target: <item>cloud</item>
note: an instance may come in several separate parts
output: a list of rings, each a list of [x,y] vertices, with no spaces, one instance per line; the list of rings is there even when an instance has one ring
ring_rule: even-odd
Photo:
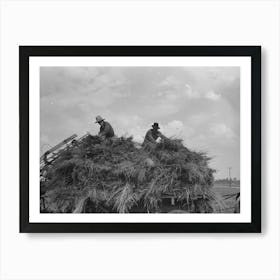
[[[190,139],[191,139],[195,137],[195,129],[191,126],[186,124],[179,120],[173,120],[165,124],[160,124],[161,130],[164,135],[168,137],[173,138],[182,139],[187,147],[189,144]]]
[[[181,138],[179,137],[183,135],[182,134],[184,129],[184,125],[182,121],[177,120],[173,120],[165,125],[162,125],[162,130],[163,134],[164,134],[168,137],[172,137]]]
[[[127,135],[132,136],[133,136],[134,141],[141,143],[143,143],[144,139],[146,133],[150,127],[144,127],[136,126],[130,129],[130,133]]]
[[[170,75],[160,80],[156,85],[154,91],[149,98],[150,104],[148,104],[143,107],[143,111],[147,117],[152,118],[156,118],[154,119],[165,117],[170,117],[175,114],[181,111],[185,107],[188,100],[197,98],[197,94],[193,91],[191,86],[184,81],[178,78],[173,75]]]
[[[181,107],[180,104],[177,104],[177,101],[169,102],[161,100],[157,103],[153,104],[149,104],[142,107],[141,111],[142,115],[149,119],[151,121],[155,121],[162,118],[170,117],[170,115],[172,115],[180,111]]]
[[[162,131],[166,136],[182,138],[187,147],[208,152],[217,155],[219,159],[212,166],[223,171],[223,164],[235,165],[229,161],[236,161],[236,167],[239,163],[238,158],[239,144],[240,118],[239,110],[240,106],[240,69],[236,67],[100,67],[42,67],[40,74],[40,104],[41,146],[45,142],[54,145],[74,133],[81,135],[90,130],[95,135],[99,130],[99,126],[93,123],[95,116],[100,115],[108,120],[112,125],[117,135],[132,135],[136,141],[142,142],[147,131],[153,122],[159,122]]]
[[[236,136],[232,129],[225,124],[221,123],[217,123],[219,124],[215,124],[211,125],[210,130],[210,131],[214,137],[221,137],[229,139],[233,139],[237,137]]]
[[[199,98],[200,96],[197,92],[193,91],[192,87],[190,85],[186,84],[184,85],[185,87],[184,92],[185,96],[191,99],[194,98]]]
[[[156,95],[160,97],[170,101],[175,100],[179,98],[195,99],[204,98],[212,101],[216,101],[220,100],[221,96],[222,95],[217,93],[213,90],[206,90],[202,87],[200,86],[196,89],[192,87],[189,83],[185,83],[184,80],[181,80],[173,76],[168,76],[158,84],[158,86],[160,90]],[[201,81],[201,83],[205,82],[206,81]],[[216,77],[217,73],[215,76]]]
[[[196,126],[200,126],[206,123],[208,123],[208,121],[214,118],[217,114],[218,113],[211,113],[203,111],[199,111],[201,112],[196,112],[192,114],[192,115],[187,118],[188,122],[191,123]]]
[[[107,72],[103,67],[41,67],[40,78],[40,91],[42,99],[53,100],[51,101],[65,107],[73,104],[81,103],[96,107],[106,107],[114,103],[116,99],[125,98],[130,95],[129,82],[124,76],[122,72],[112,68]]]
[[[164,79],[157,85],[160,87],[178,87],[180,83],[180,81],[175,77],[171,75],[169,76],[168,76]]]
[[[171,75],[162,80],[158,85],[159,91],[157,94],[159,96],[165,97],[168,99],[174,99],[174,97],[178,98],[182,97],[183,98],[189,97],[187,98],[195,98],[199,97],[196,92],[193,91],[191,86],[187,83],[184,82],[184,80],[179,79]]]
[[[206,91],[205,98],[206,98],[213,101],[217,101],[221,98],[221,94],[218,94],[212,90],[207,92]]]

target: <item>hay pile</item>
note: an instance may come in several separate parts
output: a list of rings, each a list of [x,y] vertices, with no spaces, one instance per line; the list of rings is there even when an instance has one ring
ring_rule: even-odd
[[[170,207],[170,196],[175,198],[175,208],[188,212],[199,213],[205,213],[220,212],[223,206],[217,194],[212,190],[214,170],[208,167],[209,158],[204,154],[191,151],[184,147],[180,140],[165,140],[153,147],[137,148],[132,138],[126,138],[122,137],[110,142],[101,142],[100,138],[95,136],[88,136],[76,145],[71,146],[66,150],[60,153],[59,157],[50,165],[45,167],[45,174],[41,184],[41,212],[56,213],[86,213],[90,212],[113,213],[135,213],[140,212],[149,213],[174,211],[174,206]]]

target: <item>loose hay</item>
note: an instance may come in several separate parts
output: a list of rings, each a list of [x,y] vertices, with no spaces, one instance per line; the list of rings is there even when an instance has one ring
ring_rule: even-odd
[[[100,138],[95,136],[87,136],[77,145],[70,147],[65,151],[46,169],[44,178],[41,182],[41,190],[44,189],[44,201],[41,205],[41,212],[62,213],[115,212],[119,213],[142,212],[146,213],[175,211],[166,207],[165,197],[175,197],[176,207],[184,212],[205,213],[221,212],[224,206],[216,193],[212,190],[214,170],[208,167],[209,158],[205,154],[191,151],[184,146],[181,140],[172,140],[166,139],[154,147],[139,148],[134,142],[132,138],[126,138],[122,137],[109,142],[101,142]]]

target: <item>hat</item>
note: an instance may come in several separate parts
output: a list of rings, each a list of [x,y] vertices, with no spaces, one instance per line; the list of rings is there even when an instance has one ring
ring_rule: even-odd
[[[155,123],[151,126],[154,128],[160,129],[159,124],[157,123]]]
[[[104,119],[100,116],[97,116],[96,119],[96,123],[98,123],[104,120],[106,119]]]

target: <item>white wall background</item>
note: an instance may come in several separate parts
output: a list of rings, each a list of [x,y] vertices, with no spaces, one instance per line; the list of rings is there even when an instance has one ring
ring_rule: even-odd
[[[280,253],[279,164],[279,103],[280,1],[252,1],[147,1],[99,1],[2,1],[0,2],[1,86],[1,127],[0,252],[0,279],[198,279],[280,279]],[[263,192],[263,234],[79,234],[19,234],[19,229],[18,116],[18,45],[70,45],[161,45],[245,45],[255,44],[263,46],[262,88],[263,162],[262,180]]]

